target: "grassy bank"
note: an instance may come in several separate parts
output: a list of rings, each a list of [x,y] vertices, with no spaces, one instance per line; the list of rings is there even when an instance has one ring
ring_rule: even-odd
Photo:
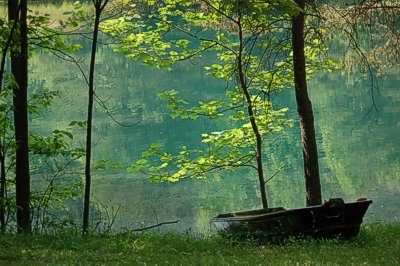
[[[297,265],[399,265],[400,259],[400,224],[394,225],[384,225],[375,224],[364,226],[359,237],[355,239],[346,241],[336,239],[318,241],[310,239],[304,240],[288,241],[284,245],[246,243],[223,239],[217,236],[203,237],[188,235],[168,234],[161,236],[152,233],[132,234],[124,234],[109,236],[90,236],[84,239],[79,236],[64,235],[50,236],[16,236],[10,235],[0,236],[0,265],[61,265],[113,265],[117,264],[134,265]]]

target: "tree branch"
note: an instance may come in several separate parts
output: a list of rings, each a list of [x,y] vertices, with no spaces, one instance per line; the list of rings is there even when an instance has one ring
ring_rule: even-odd
[[[163,222],[159,223],[149,226],[141,228],[134,229],[128,230],[131,232],[140,232],[144,231],[158,227],[162,226],[163,225],[171,224],[175,224],[179,222],[179,218],[178,220],[170,221]]]

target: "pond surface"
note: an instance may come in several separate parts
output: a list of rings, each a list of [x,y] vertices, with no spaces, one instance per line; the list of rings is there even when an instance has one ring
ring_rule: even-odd
[[[222,97],[225,85],[206,75],[202,67],[213,60],[211,56],[198,61],[177,64],[173,71],[167,72],[153,69],[113,52],[111,48],[102,46],[98,51],[96,87],[98,96],[105,101],[115,119],[124,124],[138,124],[132,127],[123,127],[114,122],[101,107],[95,106],[94,131],[94,160],[103,159],[122,163],[123,170],[98,171],[93,173],[93,201],[108,207],[110,212],[120,207],[113,229],[133,228],[179,219],[179,223],[166,226],[162,229],[193,230],[200,231],[209,229],[208,219],[221,212],[261,208],[256,173],[248,170],[221,173],[205,180],[191,179],[172,184],[168,183],[152,184],[140,175],[127,173],[125,169],[133,162],[154,142],[162,143],[168,151],[172,152],[182,145],[196,147],[200,146],[201,133],[222,130],[226,124],[220,124],[204,119],[193,121],[170,118],[165,103],[155,95],[159,92],[170,89],[181,90],[183,96],[195,101]],[[310,81],[309,87],[315,113],[323,194],[324,198],[342,197],[346,200],[353,200],[359,197],[368,197],[374,201],[367,214],[365,221],[400,222],[400,68],[389,69],[385,80],[380,81],[379,94],[375,93],[375,99],[378,109],[370,111],[372,103],[369,83],[355,82],[356,78],[346,78],[337,73],[331,73]],[[66,128],[70,121],[86,119],[87,88],[77,68],[48,54],[35,54],[30,63],[30,87],[44,87],[61,91],[63,95],[52,108],[30,122],[34,132],[49,132],[56,128],[61,129]],[[300,134],[297,121],[294,126],[281,134],[272,136],[266,145],[266,176],[270,176],[279,168],[283,168],[267,185],[267,193],[271,206],[283,206],[289,208],[303,207],[305,203]],[[277,106],[291,108],[288,117],[298,121],[293,90],[287,90],[273,97]],[[79,57],[89,61],[89,51],[86,47],[79,52]],[[78,132],[77,140],[83,142],[85,134]]]

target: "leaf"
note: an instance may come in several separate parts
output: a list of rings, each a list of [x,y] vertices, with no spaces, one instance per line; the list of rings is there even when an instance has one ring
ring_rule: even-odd
[[[139,165],[146,165],[147,164],[147,160],[145,159],[138,159],[140,160],[136,161],[136,164]]]
[[[206,159],[202,157],[198,159],[197,163],[200,164],[204,164],[206,161]]]
[[[65,135],[72,140],[73,138],[73,134],[67,131],[63,131],[64,136]]]
[[[153,143],[150,145],[150,149],[154,150],[160,148],[162,145],[159,143]]]

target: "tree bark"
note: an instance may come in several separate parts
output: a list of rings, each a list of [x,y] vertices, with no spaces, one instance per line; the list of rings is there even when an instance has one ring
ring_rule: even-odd
[[[322,203],[318,159],[318,154],[315,134],[314,119],[312,105],[308,95],[307,87],[305,58],[304,49],[304,25],[305,19],[304,12],[300,12],[292,17],[292,36],[293,58],[295,92],[300,124],[302,141],[302,147],[304,163],[304,172],[306,192],[306,206],[320,205]],[[303,11],[305,7],[305,0],[295,0],[296,3]]]
[[[94,92],[94,81],[95,69],[96,55],[98,34],[99,30],[100,18],[102,11],[109,1],[109,0],[95,0],[93,1],[95,8],[95,19],[92,40],[91,57],[89,73],[88,96],[87,122],[86,137],[86,151],[85,174],[85,188],[84,199],[83,222],[82,234],[84,235],[88,234],[89,228],[90,204],[91,182],[91,155],[92,151],[91,147],[92,137],[92,120],[93,114]]]
[[[6,151],[5,144],[1,138],[0,143],[0,231],[4,234],[6,227],[6,208],[5,204],[6,198],[6,176],[5,165]],[[17,26],[17,21],[14,21],[11,29],[7,38],[7,40],[2,50],[1,56],[0,69],[0,95],[2,92],[3,86],[3,82],[5,70],[5,65],[8,51],[10,47],[13,35]],[[17,12],[19,12],[19,7],[17,7]],[[4,118],[4,123],[6,123],[6,118]],[[4,127],[4,137],[5,133],[5,124]]]
[[[243,57],[244,43],[243,30],[241,22],[241,13],[240,8],[237,22],[239,33],[239,51],[237,57],[237,63],[239,83],[245,97],[247,105],[247,111],[252,130],[256,139],[256,154],[257,170],[259,182],[259,189],[262,203],[264,210],[269,208],[266,192],[264,173],[263,167],[262,154],[262,140],[258,125],[257,124],[255,118],[255,114],[253,106],[253,101],[250,94],[243,67]]]
[[[19,2],[14,0],[8,0],[9,19],[12,21],[19,20],[19,34],[17,39],[19,51],[11,51],[11,71],[16,81],[18,88],[13,89],[14,122],[16,147],[16,194],[17,216],[17,231],[21,233],[31,233],[30,186],[29,157],[28,130],[28,104],[27,100],[28,78],[28,47],[27,24],[27,0],[20,0]],[[18,5],[20,5],[20,12],[18,12]]]
[[[5,203],[6,199],[6,180],[5,161],[5,156],[3,155],[3,151],[1,151],[0,158],[0,208],[0,233],[4,233],[6,229],[6,207]]]

